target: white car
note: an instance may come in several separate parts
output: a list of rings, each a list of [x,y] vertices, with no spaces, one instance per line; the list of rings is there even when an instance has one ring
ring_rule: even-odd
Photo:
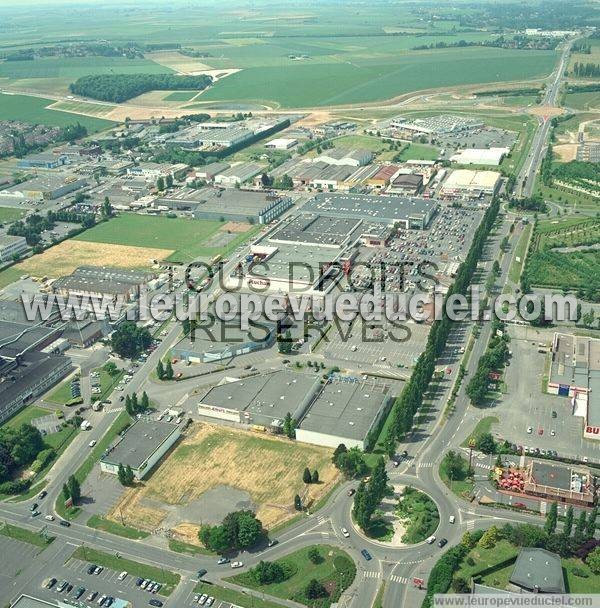
[[[426,539],[427,544],[433,544],[433,541],[434,543],[436,539],[435,535],[433,535]]]
[[[206,601],[208,598],[207,594],[202,594],[199,599],[198,602],[200,605],[204,605]]]
[[[454,524],[455,522],[455,516],[453,515],[452,514],[449,518],[449,522],[450,524]]]
[[[91,440],[88,445],[91,449],[92,448],[96,445],[97,441],[95,440]]]
[[[50,521],[54,521],[54,516],[50,515],[46,515],[45,518],[45,520]]]
[[[233,561],[235,562],[231,562],[231,568],[234,569],[243,567],[243,562],[239,561]]]
[[[123,571],[119,574],[118,579],[120,581],[122,581],[127,577],[128,573],[127,571]]]
[[[532,426],[529,426],[527,429],[527,433],[530,434],[534,431],[533,430]]]
[[[350,535],[347,529],[343,527],[342,526],[341,531],[342,535],[346,538],[348,538]]]

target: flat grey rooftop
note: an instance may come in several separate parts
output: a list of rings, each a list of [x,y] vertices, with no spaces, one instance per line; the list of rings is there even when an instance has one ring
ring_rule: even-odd
[[[534,461],[532,472],[533,477],[538,485],[542,485],[565,490],[571,490],[571,469],[562,465],[556,465],[538,461]]]
[[[209,389],[201,399],[200,403],[232,410],[248,413],[251,418],[249,422],[257,424],[269,424],[274,420],[283,420],[288,412],[292,415],[311,399],[319,388],[319,376],[310,374],[299,373],[288,370],[281,370],[271,373],[258,375],[225,383]]]
[[[177,426],[173,424],[148,418],[141,418],[129,427],[118,443],[101,460],[114,465],[120,464],[129,465],[133,469],[139,468],[172,434],[178,430]]]
[[[334,217],[340,217],[375,220],[383,222],[391,222],[412,218],[422,217],[432,211],[436,205],[436,201],[415,197],[352,194],[338,193],[322,193],[317,195],[303,206],[303,211]]]
[[[314,214],[307,214],[303,213],[295,216],[280,229],[269,238],[273,241],[280,241],[295,242],[307,244],[311,243],[333,247],[342,245],[359,224],[359,220],[348,218],[331,218]]]
[[[510,578],[510,582],[523,588],[531,590],[536,589],[543,593],[565,593],[565,587],[560,556],[543,549],[533,548],[522,548],[519,553],[512,574]]]
[[[312,405],[306,416],[302,420],[299,427],[306,430],[360,440],[364,440],[374,420],[388,398],[387,390],[383,387],[361,382],[332,381],[323,387],[322,391]]]

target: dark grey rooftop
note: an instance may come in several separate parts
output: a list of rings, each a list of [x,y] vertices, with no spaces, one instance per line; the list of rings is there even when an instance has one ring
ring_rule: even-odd
[[[4,321],[0,321],[0,356],[6,356],[11,357],[23,352],[34,349],[37,345],[46,340],[54,333],[58,333],[56,330],[45,327],[35,327],[29,324]]]
[[[151,419],[141,418],[129,427],[118,443],[102,458],[103,462],[116,465],[121,464],[130,466],[134,470],[139,468],[179,427],[170,423]]]
[[[295,216],[280,229],[268,238],[272,241],[296,242],[306,244],[312,243],[332,247],[342,246],[358,226],[360,221],[355,219],[345,218],[332,218],[309,213],[310,214],[300,214]]]
[[[538,461],[534,461],[532,473],[536,483],[540,485],[543,485],[564,490],[571,490],[571,470],[567,466],[550,464],[545,462]]]
[[[333,381],[323,387],[322,391],[312,405],[306,416],[302,420],[299,427],[306,430],[359,440],[364,440],[373,422],[380,410],[385,404],[388,397],[387,388],[370,383]]]
[[[560,556],[544,549],[532,548],[522,548],[518,556],[509,582],[529,591],[537,590],[543,593],[565,593],[565,589]]]

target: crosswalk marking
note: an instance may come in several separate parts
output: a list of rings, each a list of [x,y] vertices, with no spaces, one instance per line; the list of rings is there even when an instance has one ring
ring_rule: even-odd
[[[380,576],[380,572],[376,571],[365,571],[364,573],[364,577],[367,578],[379,578]]]
[[[434,463],[430,462],[425,463],[419,462],[418,464],[417,462],[417,467],[424,468],[430,468],[434,467]]]
[[[402,584],[409,584],[410,580],[409,578],[396,575],[392,575],[390,578],[391,581],[396,582]]]
[[[475,525],[475,521],[473,520],[468,520],[466,526],[467,530],[473,530]]]

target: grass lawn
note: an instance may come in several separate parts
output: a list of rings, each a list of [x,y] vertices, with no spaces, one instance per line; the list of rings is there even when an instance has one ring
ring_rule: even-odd
[[[25,273],[16,266],[12,266],[1,271],[0,272],[0,289],[2,289],[18,280]]]
[[[384,598],[385,592],[385,588],[386,584],[383,580],[379,588],[372,608],[384,608],[383,605]]]
[[[488,416],[478,421],[470,437],[476,440],[482,435],[486,434],[491,432],[491,425],[499,423],[499,419],[494,416]],[[468,447],[469,443],[469,438],[462,443],[462,447]]]
[[[315,578],[324,585],[326,589],[330,590],[330,596],[313,604],[321,608],[328,608],[332,602],[338,598],[341,592],[351,584],[356,574],[356,566],[347,553],[335,547],[324,545],[316,545],[322,561],[316,565],[310,560],[308,555],[311,547],[306,547],[275,561],[289,573],[289,577],[281,582],[264,585],[258,584],[250,571],[226,579],[242,586],[261,591],[283,599],[290,599],[306,605],[313,605],[312,601],[305,596],[305,589],[311,579]],[[339,586],[339,581],[343,576],[342,590]]]
[[[463,498],[468,498],[472,496],[474,485],[473,481],[467,476],[468,461],[461,457],[463,464],[463,469],[461,474],[457,479],[451,480],[448,475],[443,460],[440,466],[439,471],[440,477],[447,487],[455,494]]]
[[[527,250],[527,246],[530,236],[532,228],[532,224],[528,224],[525,228],[520,236],[516,246],[513,258],[509,270],[509,280],[518,285],[524,262],[525,264],[525,257]]]
[[[170,550],[175,552],[187,554],[192,555],[214,555],[214,553],[202,547],[195,545],[190,544],[176,539],[169,539],[168,544]]]
[[[59,405],[64,405],[65,403],[73,398],[71,392],[71,386],[72,380],[76,377],[74,376],[67,379],[61,383],[49,394],[45,398],[46,401]]]
[[[140,563],[135,561],[94,549],[88,547],[80,546],[72,553],[72,558],[94,563],[103,567],[112,569],[118,572],[125,570],[132,576],[150,579],[163,585],[159,593],[160,595],[169,596],[174,590],[179,583],[181,575],[158,567]]]
[[[92,133],[107,129],[116,123],[98,118],[45,109],[55,100],[21,95],[0,94],[0,120],[19,120],[30,123],[61,127],[79,123],[87,128],[88,132]]]
[[[30,424],[33,419],[48,415],[53,412],[51,410],[34,405],[30,405],[21,410],[2,424],[1,427],[17,428],[24,424]]]
[[[600,91],[592,91],[588,92],[571,93],[566,95],[564,106],[580,110],[599,109],[600,107]]]
[[[333,145],[337,148],[346,148],[350,149],[357,148],[366,149],[371,151],[375,154],[389,147],[389,144],[384,143],[380,138],[367,135],[346,135],[332,140]]]
[[[578,558],[562,559],[563,573],[566,573],[566,593],[579,594],[600,593],[600,575],[594,575],[588,566]],[[573,569],[578,569],[588,573],[588,578],[577,576],[573,573]]]
[[[410,143],[400,154],[400,161],[415,160],[436,160],[439,155],[439,148],[417,143]]]
[[[106,519],[97,515],[93,515],[87,522],[86,526],[96,529],[102,530],[125,538],[137,540],[147,538],[149,533],[131,528]]]
[[[175,218],[167,218],[126,214],[122,214],[108,222],[103,223],[77,236],[75,240],[100,243],[106,243],[138,247],[148,247],[175,251],[168,259],[172,261],[189,261],[201,256],[210,256],[229,251],[238,246],[259,229],[257,226],[245,233],[241,233],[224,246],[206,246],[206,241],[218,232],[223,224],[217,221],[191,220]]]
[[[282,605],[256,596],[251,597],[247,594],[227,588],[215,585],[199,582],[194,589],[194,593],[201,594],[205,594],[213,597],[217,600],[231,603],[235,606],[246,608],[282,608]]]
[[[17,208],[9,207],[0,207],[0,223],[9,223],[17,220],[21,218],[25,215],[25,211]]]
[[[96,117],[103,118],[115,109],[117,106],[104,103],[99,103],[84,101],[59,101],[51,106],[51,110],[69,112],[77,114],[81,114],[90,115]]]
[[[89,378],[92,380],[99,380],[100,384],[101,393],[99,394],[92,395],[92,401],[98,401],[108,399],[114,388],[125,374],[125,370],[118,370],[113,376],[103,367],[92,370],[99,372],[100,376],[99,379]]]
[[[95,464],[100,458],[103,453],[122,430],[130,424],[131,420],[129,416],[125,411],[121,411],[106,434],[102,437],[90,452],[87,457],[77,470],[75,476],[82,485]],[[55,509],[60,516],[65,519],[74,519],[80,512],[79,507],[73,507],[69,509],[65,508],[63,497],[59,495],[56,500]]]
[[[518,549],[506,540],[499,540],[493,548],[487,549],[481,548],[478,544],[469,552],[468,556],[472,557],[475,563],[471,566],[467,563],[466,558],[463,560],[460,568],[456,573],[456,577],[463,577],[468,581],[474,575],[487,568],[511,558],[516,557],[518,553]]]
[[[47,537],[35,532],[3,522],[0,522],[0,534],[24,542],[43,548],[47,547],[54,539],[54,537]]]

